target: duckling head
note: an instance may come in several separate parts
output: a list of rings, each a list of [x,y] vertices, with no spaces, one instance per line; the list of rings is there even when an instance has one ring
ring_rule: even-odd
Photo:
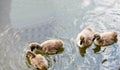
[[[97,33],[95,34],[94,35],[93,42],[96,38],[96,40],[100,40],[100,35]]]
[[[45,64],[41,64],[41,67],[39,69],[43,70],[47,70],[47,66]]]
[[[29,46],[32,52],[35,48],[39,48],[41,46],[39,44],[35,42],[36,43],[30,43]]]
[[[113,32],[113,36],[116,37],[117,37],[117,32]]]
[[[26,52],[26,56],[31,57],[29,58],[34,58],[36,56],[32,51],[28,50]]]

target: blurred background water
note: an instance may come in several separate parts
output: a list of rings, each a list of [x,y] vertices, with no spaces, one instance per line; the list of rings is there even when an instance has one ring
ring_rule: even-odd
[[[48,61],[49,59],[49,70],[120,70],[120,44],[119,40],[120,36],[120,0],[0,0],[0,70],[33,70],[34,68],[30,66],[30,68],[26,63],[25,51],[30,48],[28,46],[30,42],[38,42],[40,43],[46,40],[51,39],[61,39],[64,41],[64,45],[65,51],[61,54],[53,55],[49,56]],[[82,56],[79,49],[76,45],[74,41],[78,33],[83,30],[86,26],[90,26],[89,25],[93,27],[95,31],[99,32],[114,31],[118,32],[118,42],[112,45],[106,47],[105,52],[95,53],[92,49],[95,47],[94,44],[89,48],[86,49],[86,53],[84,57],[82,57]]]

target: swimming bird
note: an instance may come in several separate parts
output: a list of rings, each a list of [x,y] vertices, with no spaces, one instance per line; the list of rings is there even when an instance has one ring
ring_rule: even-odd
[[[85,29],[78,34],[76,39],[77,45],[78,46],[82,48],[87,47],[88,47],[94,42],[92,41],[94,36],[94,32],[92,28],[90,27],[86,27]]]
[[[100,33],[95,33],[94,36],[94,44],[98,46],[107,46],[112,44],[116,42],[117,40],[117,32],[103,32],[105,33],[102,33],[98,34]]]
[[[48,63],[44,56],[43,56],[40,54],[36,54],[29,50],[27,50],[26,52],[26,56],[27,55],[29,59],[31,64],[37,69],[43,70],[47,70],[48,66]]]
[[[62,48],[63,50],[63,41],[61,40],[48,40],[46,41],[45,41],[42,43],[41,44],[37,43],[30,43],[29,48],[30,46],[31,50],[32,52],[35,48],[36,49],[48,54],[54,54],[59,53]]]

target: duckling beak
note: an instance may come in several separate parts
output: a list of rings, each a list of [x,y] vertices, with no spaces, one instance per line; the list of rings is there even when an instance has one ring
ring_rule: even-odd
[[[35,69],[39,70],[41,69],[37,68]]]
[[[82,45],[82,41],[80,41],[80,45]]]
[[[28,55],[26,55],[26,58],[28,58]]]
[[[94,38],[91,40],[94,41],[96,39]]]

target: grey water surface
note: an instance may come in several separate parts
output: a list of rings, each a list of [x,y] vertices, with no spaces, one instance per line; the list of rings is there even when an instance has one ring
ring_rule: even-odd
[[[26,60],[25,51],[29,49],[28,45],[32,42],[36,42],[41,43],[46,40],[51,39],[62,39],[64,42],[64,52],[60,54],[52,55],[47,56],[46,58],[48,59],[49,63],[49,69],[47,70],[120,70],[120,18],[120,0],[0,0],[0,70],[35,70],[32,66],[28,65]],[[88,26],[92,26],[95,30],[97,32],[116,31],[118,34],[118,42],[112,45],[108,46],[106,46],[106,49],[102,48],[98,53],[94,53],[93,48],[95,48],[95,46],[93,43],[89,48],[81,50],[84,51],[81,53],[79,48],[76,46],[75,39],[78,33]],[[80,54],[84,53],[84,57]]]

